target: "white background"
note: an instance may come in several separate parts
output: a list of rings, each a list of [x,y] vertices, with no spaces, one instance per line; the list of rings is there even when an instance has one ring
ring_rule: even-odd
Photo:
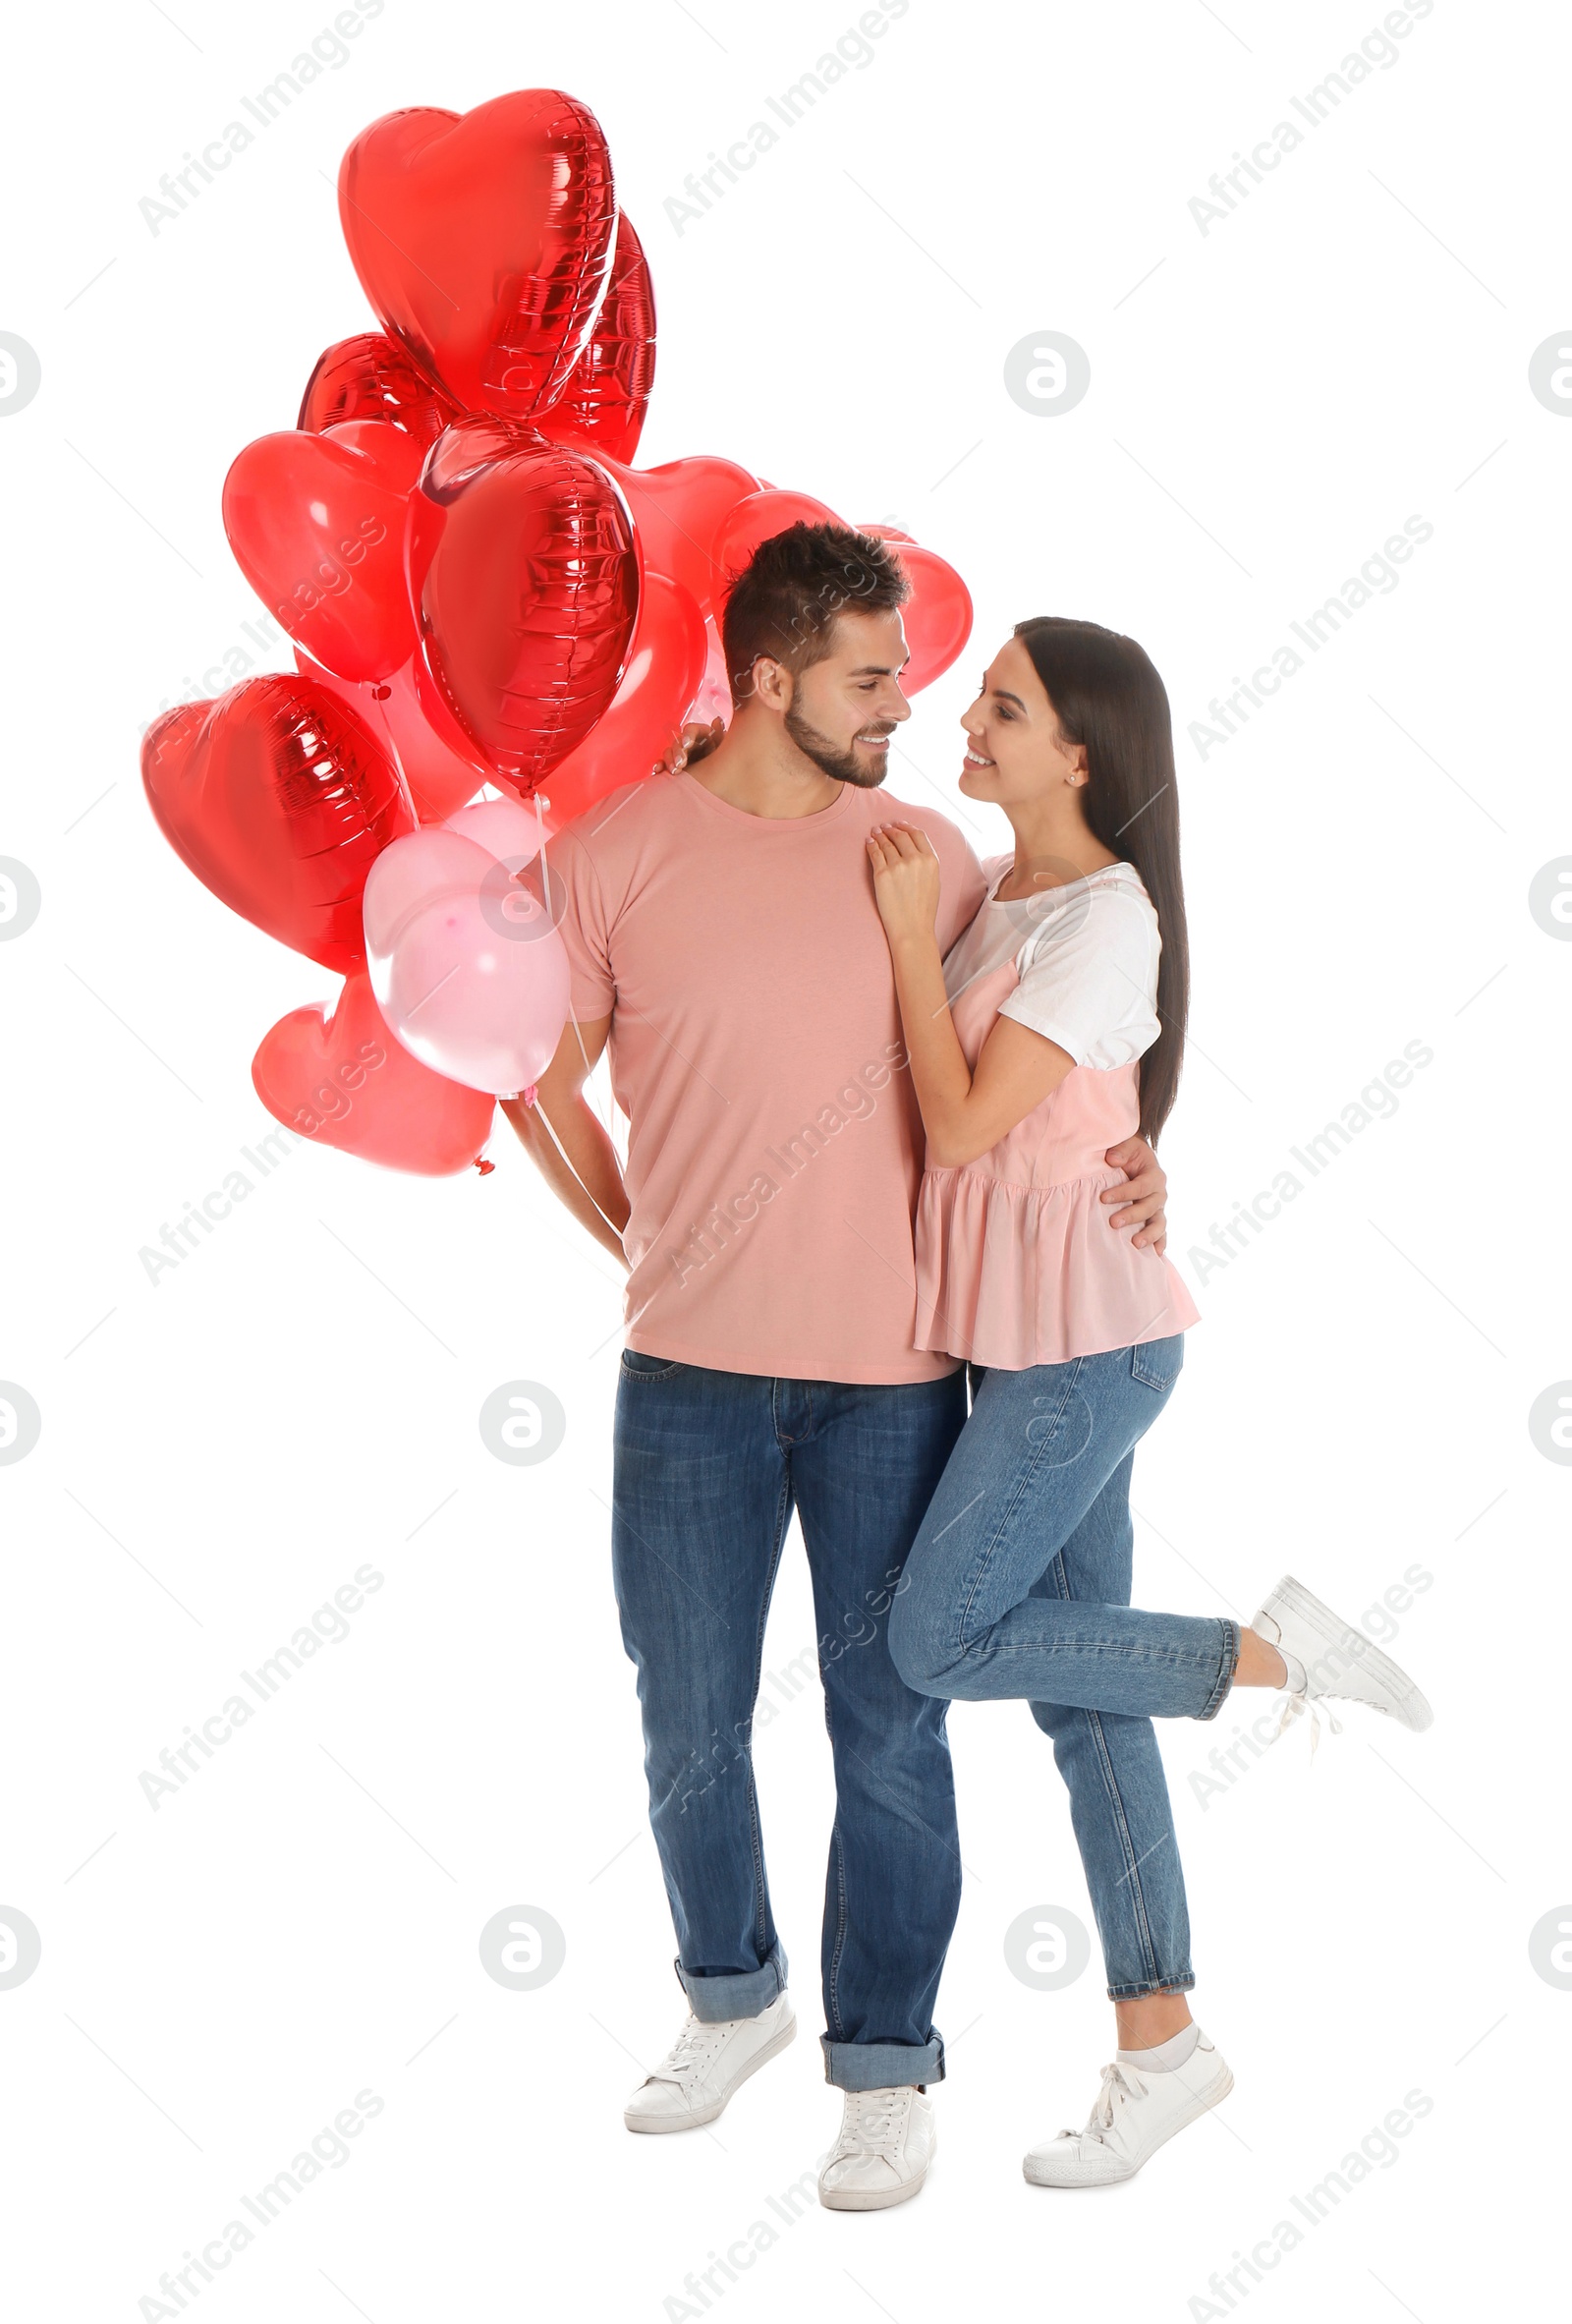
[[[1453,2319],[1526,2306],[1564,2182],[1567,1996],[1530,1965],[1529,1929],[1572,1896],[1563,1787],[1568,1473],[1530,1442],[1530,1403],[1572,1371],[1563,1200],[1566,946],[1529,914],[1533,874],[1571,849],[1563,715],[1566,419],[1530,395],[1530,355],[1566,326],[1563,24],[1546,9],[1443,0],[1269,179],[1203,236],[1186,205],[1380,23],[1380,7],[1151,0],[1093,10],[919,1],[750,175],[679,234],[662,205],[855,23],[854,2],[768,13],[728,0],[540,10],[391,0],[349,54],[156,236],[137,206],[324,28],[330,8],[101,1],[14,28],[5,97],[6,328],[38,350],[42,388],[5,422],[7,720],[0,845],[42,883],[37,925],[0,950],[9,1132],[0,1372],[37,1399],[42,1439],[0,1478],[5,1838],[0,1902],[42,1932],[39,1968],[0,1998],[0,2162],[19,2318],[126,2319],[363,2089],[384,2101],[348,2153],[189,2304],[217,2320],[577,2315],[945,2320],[972,2307],[1155,2320],[1229,2311],[1206,2288],[1414,2089],[1433,2110],[1267,2278],[1227,2296],[1254,2316]],[[372,322],[339,239],[331,182],[344,145],[381,112],[558,84],[594,106],[655,276],[660,363],[641,462],[721,452],[862,520],[892,518],[958,564],[977,597],[976,650],[917,702],[891,789],[954,806],[958,711],[1013,620],[1060,610],[1131,631],[1163,670],[1176,710],[1195,970],[1194,1048],[1166,1149],[1179,1264],[1413,1040],[1434,1061],[1245,1252],[1206,1277],[1182,1389],[1137,1463],[1138,1596],[1180,1612],[1250,1611],[1285,1567],[1356,1612],[1417,1562],[1432,1576],[1395,1643],[1436,1706],[1423,1738],[1352,1715],[1310,1766],[1304,1729],[1204,1805],[1189,1778],[1238,1722],[1163,1729],[1196,1927],[1197,2012],[1236,2069],[1237,2094],[1117,2192],[1071,2198],[1025,2186],[1020,2153],[1089,2105],[1112,2031],[1095,1965],[1064,1993],[1031,1991],[1006,1966],[1002,1932],[1030,1906],[1090,1913],[1057,1776],[1024,1708],[963,1706],[952,1716],[968,1885],[941,1999],[940,2160],[918,2202],[875,2217],[772,2214],[839,2119],[819,2073],[816,1955],[830,1763],[812,1685],[758,1734],[759,1786],[802,2036],[708,2134],[630,2139],[619,2107],[682,2014],[606,1558],[619,1288],[500,1131],[495,1174],[423,1183],[303,1146],[156,1287],[137,1256],[268,1126],[248,1075],[262,1031],[334,981],[217,906],[160,840],[136,778],[140,729],[223,656],[256,609],[220,532],[220,481],[244,442],[290,424],[318,350]],[[138,1781],[366,1560],[386,1577],[350,1628],[156,1813]],[[1184,732],[1414,514],[1434,537],[1236,737],[1202,760]],[[503,1467],[477,1434],[481,1399],[520,1377],[561,1397],[567,1442],[543,1466]],[[1093,386],[1072,414],[1023,412],[1003,390],[1008,350],[1049,328],[1088,350]],[[483,1973],[477,1932],[509,1905],[548,1911],[567,1935],[561,1974],[520,1994]],[[765,1669],[810,1646],[812,1613],[799,1554],[783,1564]],[[682,2286],[762,2218],[778,2239],[737,2282]]]

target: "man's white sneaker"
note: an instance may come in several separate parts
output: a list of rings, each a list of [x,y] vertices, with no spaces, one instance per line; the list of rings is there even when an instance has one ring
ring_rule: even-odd
[[[912,2086],[844,2092],[843,2122],[836,2144],[822,2160],[818,2181],[819,2202],[827,2208],[860,2211],[890,2207],[919,2193],[937,2145],[932,2107],[926,2096]]]
[[[1025,2179],[1038,2185],[1064,2187],[1099,2186],[1131,2178],[1158,2147],[1224,2098],[1233,2087],[1233,2074],[1204,2034],[1189,2058],[1175,2069],[1157,2072],[1116,2061],[1103,2068],[1101,2088],[1084,2131],[1065,2130],[1028,2153],[1023,2164]]]
[[[1251,1627],[1301,1667],[1306,1680],[1302,1688],[1292,1681],[1281,1725],[1304,1712],[1308,1705],[1327,1697],[1360,1702],[1418,1732],[1432,1725],[1432,1711],[1414,1681],[1354,1625],[1343,1619],[1292,1576],[1284,1576],[1265,1599]]]
[[[763,2012],[754,2017],[706,2022],[690,2013],[677,2042],[631,2097],[623,2113],[628,2129],[638,2132],[675,2132],[699,2126],[717,2119],[740,2084],[791,2042],[796,2030],[790,1996],[783,1991]]]

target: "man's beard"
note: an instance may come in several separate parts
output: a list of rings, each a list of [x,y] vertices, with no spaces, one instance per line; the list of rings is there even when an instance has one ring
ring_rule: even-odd
[[[888,754],[883,754],[875,771],[870,771],[857,757],[853,748],[840,749],[809,723],[794,707],[785,712],[784,727],[797,748],[826,775],[833,779],[871,789],[881,786],[887,771]],[[893,724],[879,724],[880,734],[893,732]]]

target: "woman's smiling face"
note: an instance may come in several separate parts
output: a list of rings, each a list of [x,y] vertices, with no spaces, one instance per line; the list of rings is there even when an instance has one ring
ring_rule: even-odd
[[[960,719],[968,739],[958,787],[967,795],[1002,805],[1034,799],[1085,772],[1086,755],[1082,746],[1066,746],[1060,738],[1058,718],[1024,644],[1013,637],[999,650],[985,671],[979,695]]]

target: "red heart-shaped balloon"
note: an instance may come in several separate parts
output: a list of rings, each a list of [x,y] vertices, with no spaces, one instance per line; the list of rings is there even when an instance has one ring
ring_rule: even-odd
[[[642,244],[626,212],[619,215],[613,263],[605,297],[593,331],[559,399],[541,419],[542,431],[552,439],[626,463],[634,458],[651,392],[655,360],[655,314],[652,287]]]
[[[327,347],[313,368],[304,394],[297,428],[315,433],[347,422],[381,421],[397,427],[427,448],[458,414],[458,409],[440,389],[425,378],[403,349],[381,333],[363,333]]]
[[[604,138],[590,108],[558,89],[511,92],[461,115],[435,108],[409,108],[381,118],[351,142],[339,171],[340,215],[349,253],[363,287],[385,331],[466,410],[525,421],[557,400],[585,348],[599,309],[612,259],[617,219],[613,178]]]
[[[612,700],[623,669],[638,606],[639,564],[628,507],[603,468],[575,452],[549,443],[535,431],[477,419],[455,424],[434,448],[410,507],[409,576],[421,635],[421,697],[439,732],[444,711],[480,750],[494,772],[527,793],[581,741]]]
[[[662,751],[679,739],[681,727],[704,675],[709,635],[693,595],[658,573],[645,569],[639,609],[623,679],[612,702],[585,740],[550,774],[551,807],[559,822],[580,815],[608,793],[647,774]]]
[[[716,530],[712,552],[713,562],[728,578],[745,568],[762,542],[800,523],[816,526],[843,522],[825,504],[807,494],[773,487],[758,491],[733,506]]]
[[[353,711],[305,678],[276,674],[244,681],[216,700],[179,706],[148,727],[141,753],[142,779],[152,811],[166,840],[219,900],[281,941],[343,974],[365,963],[361,900],[370,864],[389,841],[417,827],[410,797],[392,761]]]
[[[270,1030],[256,1050],[252,1069],[253,1084],[269,1113],[298,1135],[389,1167],[426,1175],[452,1174],[478,1161],[492,1125],[493,1097],[441,1076],[416,1058],[393,1037],[380,1013],[367,976],[360,971],[348,979],[330,1015],[324,1002],[293,1011]]]
[[[230,468],[223,489],[223,520],[236,559],[275,618],[317,661],[347,678],[378,679],[402,665],[415,649],[415,627],[406,585],[403,550],[407,501],[422,461],[419,441],[385,422],[360,421],[324,433],[282,430],[248,445]]]
[[[718,529],[742,500],[758,492],[758,479],[737,464],[719,457],[696,456],[640,472],[604,457],[601,462],[622,488],[634,516],[643,562],[685,588],[704,611],[718,613],[725,595],[726,575],[711,553]]]
[[[900,680],[908,697],[931,683],[955,662],[971,635],[974,605],[962,577],[946,560],[909,539],[890,540],[913,592],[902,612],[910,658]]]
[[[466,742],[470,757],[459,757],[432,728],[419,700],[415,659],[378,682],[354,682],[319,667],[297,650],[295,658],[302,674],[350,707],[389,752],[402,775],[421,825],[442,822],[469,801],[489,777],[473,744]]]
[[[406,499],[419,482],[428,451],[414,435],[385,420],[362,419],[339,422],[319,432],[319,439],[369,459],[375,467],[381,484]]]

